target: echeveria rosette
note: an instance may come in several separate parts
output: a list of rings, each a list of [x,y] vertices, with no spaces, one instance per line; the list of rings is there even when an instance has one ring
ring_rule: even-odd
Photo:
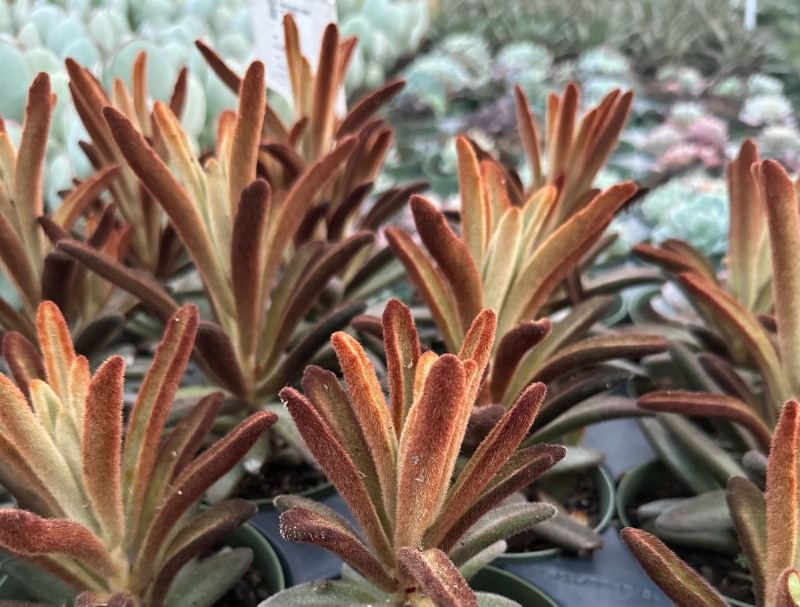
[[[326,506],[303,498],[284,495],[275,499],[281,512],[280,527],[284,539],[314,544],[335,552],[353,571],[340,581],[313,583],[287,590],[263,602],[264,607],[390,604],[424,606],[514,605],[513,601],[472,591],[464,578],[505,550],[505,538],[555,515],[554,507],[540,503],[496,507],[510,494],[521,489],[560,460],[566,452],[562,446],[541,444],[518,451],[517,446],[529,431],[546,393],[542,383],[529,386],[499,421],[451,483],[464,435],[484,376],[495,335],[496,314],[485,308],[476,318],[458,355],[422,352],[410,310],[397,300],[388,301],[381,321],[389,383],[388,407],[373,367],[359,343],[344,332],[331,337],[348,388],[346,392],[333,373],[312,366],[305,370],[302,393],[287,387],[280,394],[307,445],[350,508],[363,533],[364,541],[348,522]]]

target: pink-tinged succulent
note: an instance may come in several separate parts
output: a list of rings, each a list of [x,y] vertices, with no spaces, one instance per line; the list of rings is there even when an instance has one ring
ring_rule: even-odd
[[[494,507],[555,464],[566,453],[562,446],[540,444],[520,451],[516,448],[529,430],[545,395],[545,386],[540,383],[529,386],[493,428],[451,484],[462,441],[488,363],[495,332],[496,314],[487,308],[479,312],[458,355],[422,352],[410,310],[394,299],[387,304],[382,321],[389,379],[388,407],[375,372],[359,342],[342,332],[331,337],[349,391],[343,388],[334,374],[316,367],[307,368],[303,383],[305,395],[286,387],[280,394],[309,448],[349,506],[367,541],[342,517],[319,503],[291,496],[275,498],[281,513],[281,533],[286,539],[315,544],[337,553],[356,573],[343,580],[295,587],[268,599],[264,606],[315,605],[506,605],[512,602],[471,592],[465,578],[505,549],[504,538],[554,515],[554,508],[544,503]]]
[[[292,15],[286,14],[283,23],[288,70],[292,88],[293,124],[285,126],[268,102],[261,128],[261,146],[258,154],[259,174],[268,181],[274,192],[289,190],[313,164],[342,144],[347,142],[353,146],[346,158],[311,204],[297,211],[302,219],[293,238],[298,246],[310,240],[338,243],[362,230],[374,232],[405,206],[410,195],[426,188],[424,181],[383,192],[366,213],[363,208],[394,139],[394,130],[385,119],[374,115],[406,85],[403,80],[393,80],[358,100],[343,119],[337,116],[337,101],[343,93],[344,79],[357,43],[355,36],[342,39],[335,24],[328,24],[322,39],[316,73],[312,73],[309,60],[301,54],[298,30]],[[388,247],[374,252],[372,244],[360,251],[341,274],[346,299],[358,290],[363,296],[365,283],[385,268],[392,258]],[[217,75],[234,93],[240,90],[241,79],[204,43],[197,41],[197,46]],[[377,280],[367,293],[375,292],[387,284]]]
[[[257,174],[261,127],[265,117],[266,94],[263,63],[253,62],[241,82],[238,114],[229,111],[220,116],[216,156],[198,160],[191,152],[187,138],[171,108],[157,101],[151,117],[174,169],[175,176],[129,118],[111,107],[102,110],[114,141],[141,184],[160,203],[196,267],[217,322],[201,322],[195,350],[200,365],[213,381],[255,409],[300,373],[305,362],[315,354],[332,332],[342,327],[364,307],[357,303],[344,304],[319,320],[297,342],[295,331],[332,278],[373,240],[370,232],[360,231],[338,243],[307,242],[292,253],[292,242],[304,215],[357,148],[357,138],[346,137],[299,176],[290,190],[275,190]],[[104,277],[142,299],[163,322],[179,306],[150,275],[124,266],[76,242],[61,242],[59,247]]]
[[[253,514],[256,507],[243,500],[228,501],[195,515],[189,511],[210,485],[233,467],[276,419],[274,414],[262,412],[254,414],[196,457],[219,412],[223,396],[219,392],[202,399],[162,441],[162,433],[172,400],[192,350],[199,322],[197,309],[192,304],[179,309],[167,324],[165,334],[123,429],[124,362],[120,356],[111,357],[91,376],[87,359],[75,354],[65,320],[52,302],[41,303],[37,316],[38,348],[19,333],[6,333],[2,350],[15,380],[0,376],[0,482],[16,496],[21,509],[0,510],[0,549],[49,572],[83,595],[83,604],[104,604],[112,593],[122,593],[130,605],[163,605],[169,596],[171,584],[184,565],[230,533]],[[251,555],[234,552],[220,562],[215,591],[223,590],[233,584],[249,565]]]
[[[752,579],[756,606],[761,607],[795,607],[800,604],[800,511],[797,505],[800,498],[800,403],[792,399],[784,404],[771,442],[766,473],[766,490],[764,494],[750,479],[735,475],[727,481],[726,497],[740,544],[745,554]],[[656,537],[642,530],[627,528],[621,531],[621,538],[650,576],[678,607],[725,607],[728,603],[704,579],[684,563]]]
[[[86,247],[100,251],[117,260],[123,259],[130,244],[129,228],[116,223],[113,205],[104,205],[97,198],[121,172],[119,166],[104,166],[94,175],[66,194],[63,202],[50,216],[44,216],[43,187],[43,172],[48,137],[55,98],[51,91],[49,75],[40,72],[30,87],[19,149],[15,149],[0,118],[0,266],[16,290],[23,307],[19,310],[0,297],[0,327],[19,332],[31,341],[36,339],[35,322],[37,307],[44,300],[52,300],[58,304],[76,335],[84,331],[93,321],[127,310],[126,303],[111,300],[113,285],[97,276],[93,276],[67,256],[55,250],[54,244],[73,233],[81,233]],[[106,325],[104,333],[111,329]]]

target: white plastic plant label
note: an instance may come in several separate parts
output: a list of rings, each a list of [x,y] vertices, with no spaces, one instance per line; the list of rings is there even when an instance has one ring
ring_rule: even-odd
[[[292,92],[285,52],[283,19],[286,14],[291,14],[294,18],[298,28],[301,53],[309,59],[312,70],[316,70],[322,38],[326,26],[332,22],[337,24],[336,0],[250,0],[253,30],[257,57],[265,64],[267,87],[285,97],[286,101],[292,102]],[[346,111],[346,102],[343,90],[337,102],[337,113],[343,115]]]

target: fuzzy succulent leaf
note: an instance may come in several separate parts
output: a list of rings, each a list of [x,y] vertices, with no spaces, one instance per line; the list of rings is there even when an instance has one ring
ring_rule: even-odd
[[[477,598],[455,566],[442,551],[434,548],[423,551],[408,547],[402,547],[398,553],[399,561],[402,567],[408,570],[412,577],[433,602],[437,605],[457,605],[467,607],[478,607]]]
[[[668,597],[679,607],[724,607],[728,604],[716,591],[695,572],[684,563],[655,536],[639,529],[627,528],[622,530],[620,536],[623,542],[633,554],[648,574]]]

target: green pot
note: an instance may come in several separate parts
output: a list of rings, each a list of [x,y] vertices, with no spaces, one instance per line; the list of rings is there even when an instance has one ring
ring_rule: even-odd
[[[328,496],[333,495],[336,491],[331,482],[325,482],[321,484],[299,492],[293,495],[310,499],[316,501],[320,501]],[[257,499],[249,499],[249,501],[257,506],[260,512],[264,512],[275,511],[274,498],[261,498]]]
[[[265,536],[249,523],[245,523],[228,536],[222,543],[233,548],[244,547],[250,548],[253,552],[253,561],[252,565],[262,576],[272,595],[286,588],[284,573],[279,559],[276,553]]]
[[[597,466],[587,471],[598,487],[600,506],[600,519],[594,530],[598,533],[602,533],[609,525],[614,516],[615,494],[615,482],[609,471],[604,466]],[[505,553],[496,558],[493,563],[501,566],[516,563],[535,562],[551,558],[558,555],[562,552],[561,548],[555,547],[553,548],[529,552],[511,553]]]
[[[274,550],[265,537],[249,524],[245,523],[223,540],[222,544],[235,548],[242,547],[250,548],[253,552],[253,560],[252,565],[260,574],[273,594],[285,589],[285,577],[278,557]],[[40,600],[29,592],[17,579],[4,574],[0,574],[0,600],[30,601],[34,602]]]
[[[498,568],[487,566],[480,570],[470,581],[470,585],[473,590],[497,594],[516,601],[523,607],[559,607],[555,601],[541,590],[519,577]]]
[[[622,527],[628,527],[632,526],[626,512],[627,506],[634,498],[655,491],[665,478],[672,475],[667,467],[658,459],[654,459],[639,464],[625,473],[620,482],[616,494],[616,513]],[[727,603],[732,607],[753,607],[753,605],[729,598],[724,596]]]

